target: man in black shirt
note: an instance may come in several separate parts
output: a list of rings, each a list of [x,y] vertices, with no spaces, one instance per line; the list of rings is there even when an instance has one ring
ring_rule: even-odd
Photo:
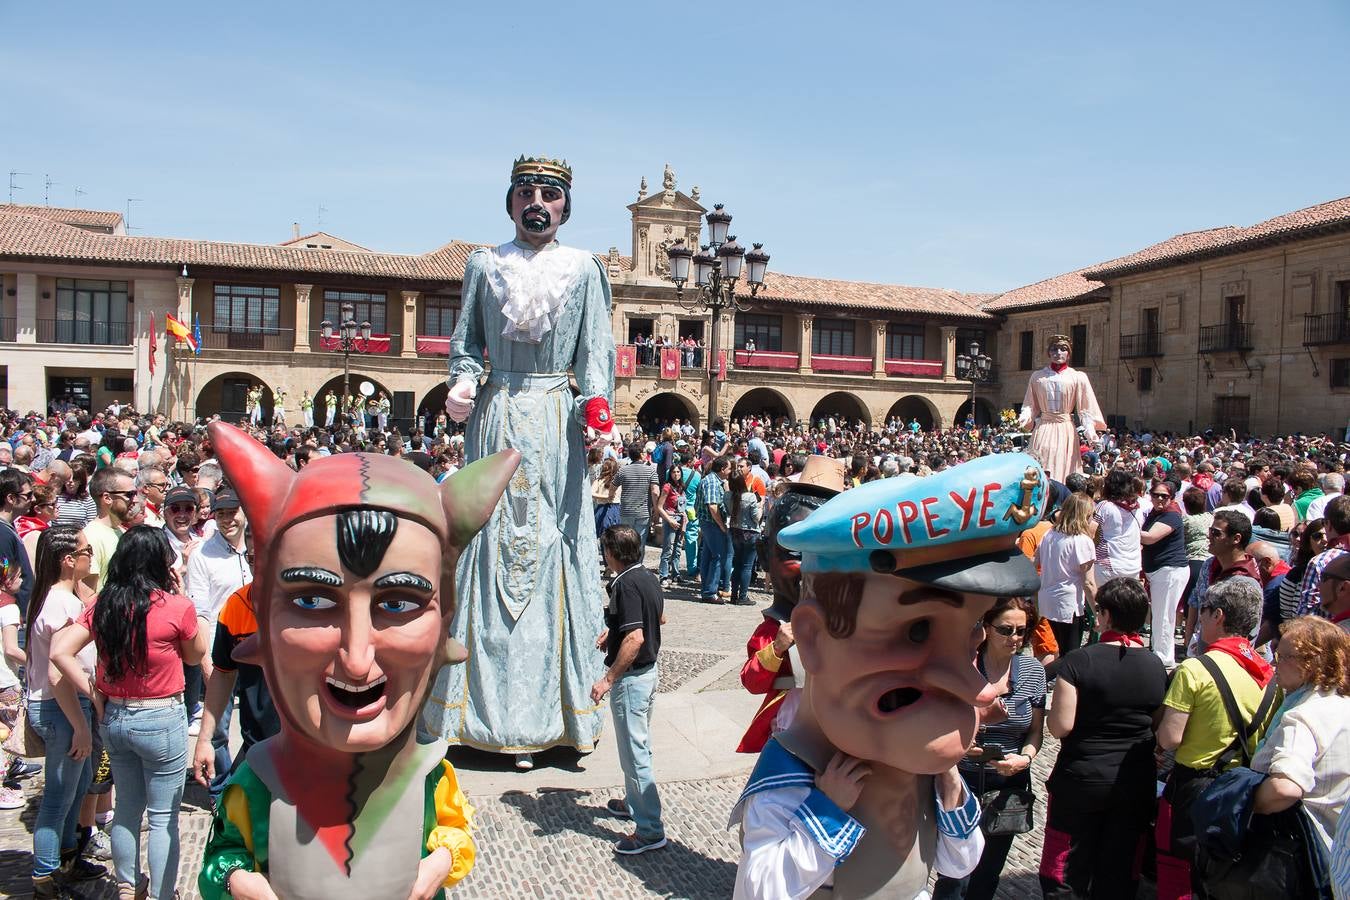
[[[652,768],[650,737],[651,710],[658,680],[657,665],[663,615],[663,598],[658,578],[642,565],[643,543],[633,527],[620,524],[606,529],[601,542],[606,564],[614,576],[609,587],[610,602],[606,610],[606,628],[595,645],[605,651],[606,673],[592,686],[591,697],[597,704],[609,693],[620,763],[625,777],[625,800],[611,799],[606,806],[614,815],[635,820],[635,833],[615,843],[615,851],[630,856],[666,846],[661,806]]]

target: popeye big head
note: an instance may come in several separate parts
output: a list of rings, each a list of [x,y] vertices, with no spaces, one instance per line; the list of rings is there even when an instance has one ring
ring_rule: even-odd
[[[923,479],[885,479],[845,492],[778,536],[780,544],[802,554],[803,590],[791,620],[807,679],[798,724],[817,730],[838,751],[908,773],[938,775],[953,767],[973,741],[978,725],[977,709],[993,702],[995,690],[974,666],[980,619],[997,597],[1034,595],[1040,583],[1033,565],[1015,547],[1016,534],[1037,521],[1045,501],[1045,477],[1035,458],[1021,453],[984,457]]]
[[[514,164],[506,200],[507,212],[516,226],[516,240],[537,249],[545,246],[555,239],[557,230],[570,217],[571,207],[570,186],[573,174],[565,161],[521,156]]]
[[[236,651],[261,665],[281,718],[283,743],[301,742],[342,753],[360,754],[383,748],[410,734],[434,672],[442,663],[463,661],[464,649],[448,638],[448,624],[455,610],[454,571],[460,552],[490,514],[519,461],[515,450],[507,450],[474,464],[439,486],[419,468],[392,457],[362,453],[340,454],[314,461],[297,474],[240,430],[218,422],[209,429],[224,468],[241,499],[253,529],[257,562],[252,598],[259,624],[257,646]]]

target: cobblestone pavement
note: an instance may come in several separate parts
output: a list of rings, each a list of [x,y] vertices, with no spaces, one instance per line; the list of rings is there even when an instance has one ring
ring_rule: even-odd
[[[744,776],[663,782],[660,787],[670,846],[636,857],[616,857],[610,846],[629,826],[603,812],[606,799],[622,796],[621,777],[615,770],[612,789],[580,790],[566,787],[566,770],[556,772],[559,787],[526,792],[515,790],[474,793],[471,772],[461,774],[477,811],[478,862],[471,876],[452,893],[452,897],[503,900],[510,898],[725,898],[731,895],[738,850],[735,832],[725,828],[728,813],[744,783]],[[768,594],[752,590],[757,607],[712,606],[697,602],[689,589],[676,587],[667,593],[667,623],[663,632],[662,692],[740,690],[735,663],[743,657],[745,640],[758,623]],[[0,896],[30,897],[31,831],[42,781],[40,777],[25,785],[31,803],[22,811],[0,811]],[[1037,878],[1044,815],[1043,792],[1038,790],[1037,829],[1015,840],[997,896],[1006,900],[1040,896]],[[205,794],[194,785],[188,790],[180,820],[183,861],[178,886],[184,898],[196,898],[195,879],[210,826]],[[1034,769],[1036,783],[1042,787],[1058,746],[1049,736]],[[116,898],[111,880],[85,885],[75,897]],[[728,670],[710,683],[700,676],[716,668]]]

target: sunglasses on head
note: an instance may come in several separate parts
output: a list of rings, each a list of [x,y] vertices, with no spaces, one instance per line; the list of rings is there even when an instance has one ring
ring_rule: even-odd
[[[1020,637],[1025,635],[1027,631],[1027,626],[993,625],[992,629],[998,634],[1005,637]]]

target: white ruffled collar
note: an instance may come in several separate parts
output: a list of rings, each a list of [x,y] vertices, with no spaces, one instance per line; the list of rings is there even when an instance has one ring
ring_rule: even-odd
[[[512,341],[537,344],[556,324],[566,299],[582,270],[580,263],[587,254],[583,251],[562,246],[555,241],[538,251],[514,241],[492,248],[488,276],[494,289],[502,299],[502,312],[506,322],[501,335]]]

